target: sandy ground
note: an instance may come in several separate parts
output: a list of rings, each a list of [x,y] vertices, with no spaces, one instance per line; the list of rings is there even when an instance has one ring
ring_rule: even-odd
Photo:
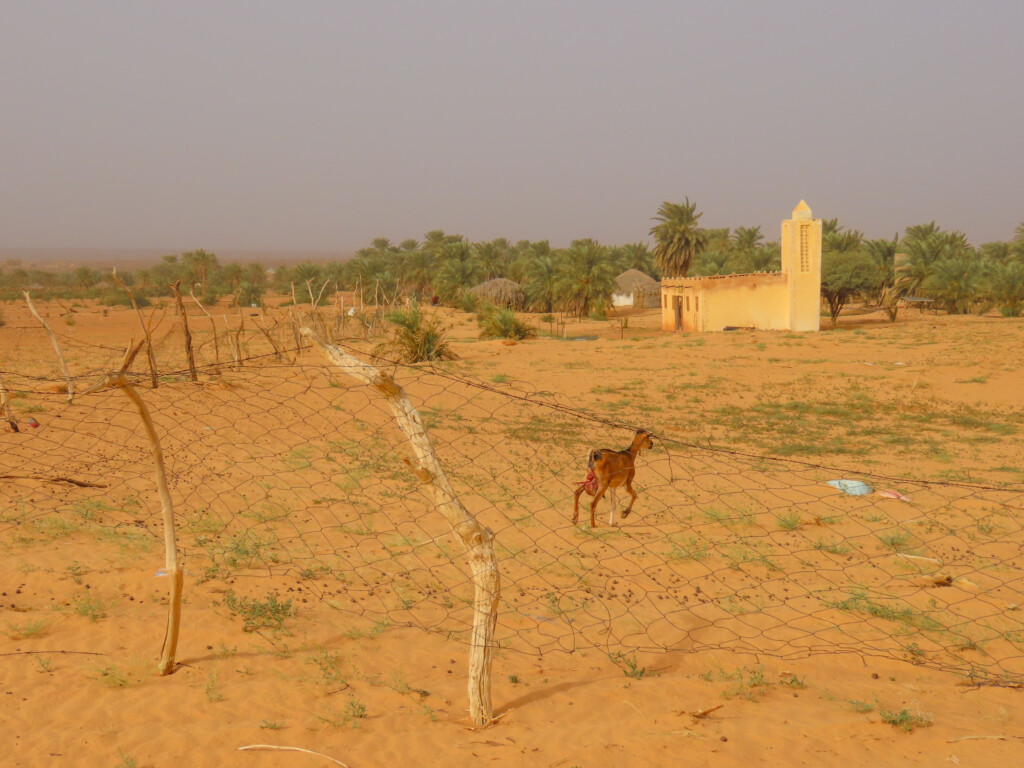
[[[283,348],[290,339],[276,313],[245,313],[242,354],[270,356],[187,384],[179,329],[171,311],[153,316],[161,387],[144,390],[166,451],[187,571],[178,670],[164,679],[155,675],[167,603],[158,499],[138,418],[118,392],[103,392],[67,405],[51,345],[22,305],[6,304],[0,335],[0,365],[22,432],[0,432],[0,745],[6,766],[226,766],[331,765],[324,756],[238,749],[253,744],[288,745],[324,753],[351,766],[496,764],[532,766],[711,765],[1021,765],[1024,662],[1024,462],[1024,321],[906,313],[893,325],[878,314],[852,314],[821,334],[741,332],[697,336],[660,332],[658,312],[627,313],[627,320],[569,322],[564,335],[511,344],[477,340],[474,317],[444,310],[459,359],[436,373],[394,370],[421,410],[463,501],[495,534],[504,586],[492,687],[498,722],[486,729],[470,728],[466,711],[468,580],[457,542],[402,464],[403,440],[380,401],[327,368],[313,351],[276,361],[257,320]],[[658,434],[655,449],[639,459],[635,514],[609,528],[602,503],[596,529],[571,525],[572,491],[590,446],[625,447],[635,424]],[[124,308],[40,306],[58,334],[79,391],[115,365],[139,322]],[[823,481],[853,475],[909,499],[844,496]],[[190,315],[202,366],[215,358],[209,319]],[[244,626],[275,612],[251,607],[272,594],[283,605],[279,626]],[[231,360],[222,309],[217,312],[221,360]]]

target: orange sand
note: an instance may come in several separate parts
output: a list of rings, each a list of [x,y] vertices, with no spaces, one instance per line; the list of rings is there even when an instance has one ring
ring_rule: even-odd
[[[1024,735],[1021,689],[965,686],[962,675],[856,652],[784,659],[757,651],[758,635],[747,641],[747,649],[640,654],[637,661],[652,674],[631,680],[603,649],[584,643],[572,653],[547,648],[542,657],[513,646],[497,652],[492,695],[500,720],[487,730],[470,729],[466,716],[466,646],[443,635],[395,625],[373,629],[372,612],[355,618],[314,595],[319,577],[312,584],[265,569],[249,578],[200,579],[198,566],[187,573],[178,670],[166,679],[154,675],[165,618],[167,580],[154,575],[163,560],[158,539],[142,552],[87,527],[64,532],[11,524],[25,508],[58,509],[103,498],[106,492],[24,479],[0,482],[0,753],[8,766],[244,766],[331,765],[325,758],[293,753],[236,750],[251,744],[291,745],[327,754],[351,766],[436,765],[582,766],[1020,765]],[[608,322],[569,323],[568,335],[599,335],[596,341],[471,342],[476,326],[467,315],[447,312],[461,358],[451,369],[499,386],[520,382],[689,442],[707,441],[762,453],[768,434],[738,434],[728,408],[756,421],[754,407],[776,397],[833,400],[865,390],[886,407],[876,415],[879,432],[899,426],[899,415],[924,406],[931,414],[1020,415],[1024,406],[1024,321],[905,313],[894,326],[875,314],[843,318],[838,331],[807,335],[744,332],[697,337],[661,333],[657,310],[632,315],[624,332]],[[151,394],[162,431],[177,426],[194,438],[169,438],[168,450],[180,518],[247,482],[231,470],[259,460],[225,445],[193,466],[184,454],[202,442],[215,403],[233,403],[224,425],[261,440],[264,401],[242,372],[225,373],[226,385],[210,384],[174,405],[167,386]],[[875,444],[871,451],[797,457],[881,474],[1019,484],[1024,481],[1022,436],[1013,429],[991,432],[960,419],[943,425],[929,445]],[[112,392],[98,397],[95,424],[38,381],[19,401],[42,402],[39,431],[0,435],[4,475],[24,456],[24,472],[90,478],[90,465],[43,441],[57,434],[55,414],[91,427],[145,457],[137,423]],[[95,374],[114,365],[137,322],[125,309],[77,308],[74,326],[63,323],[59,305],[46,307],[75,374]],[[49,344],[20,305],[3,306],[7,326],[0,329],[0,366],[12,390],[28,388],[8,372],[60,380]],[[246,633],[221,603],[227,591],[251,585],[254,596],[272,586],[296,600],[299,611],[284,633]],[[641,489],[632,530],[657,532],[659,503],[670,491],[652,480],[668,459],[657,450],[638,462]],[[159,516],[148,465],[103,476],[114,493],[141,497],[143,509],[129,512],[118,534],[133,527],[132,517]],[[540,497],[517,498],[557,540],[558,552],[573,545],[570,489],[553,509]],[[281,467],[278,478],[316,499],[327,494],[316,463]],[[494,527],[500,523],[468,466],[451,470],[469,505]],[[157,331],[159,359],[184,367],[172,316]],[[461,424],[438,419],[437,438],[442,459],[458,460]],[[905,710],[933,722],[909,734],[881,721],[880,710]],[[272,381],[300,406],[320,391],[283,373]],[[622,430],[583,424],[588,444],[626,444]],[[1019,611],[1023,583],[1003,580],[998,600],[1006,610]],[[299,419],[289,424],[313,444],[321,427]],[[458,405],[471,414],[473,405],[448,391],[428,402]],[[210,471],[208,485],[194,490],[186,480],[190,469]],[[444,535],[443,523],[426,517],[416,524],[430,536]],[[77,609],[93,595],[103,607],[96,621]],[[107,468],[115,457],[83,442],[74,450],[95,451]],[[510,583],[530,593],[529,574],[516,571]],[[565,488],[583,476],[566,461]],[[206,318],[190,317],[194,333],[209,332]],[[309,512],[343,515],[327,500]],[[763,675],[764,685],[737,686],[753,672]],[[608,537],[600,545],[614,548],[631,539]],[[410,502],[395,500],[395,514],[408,512]],[[320,365],[314,353],[304,353],[302,364]],[[942,440],[952,445],[952,458],[941,456]],[[701,719],[691,713],[723,705]],[[644,396],[623,403],[631,388]],[[566,456],[583,456],[574,442]],[[200,357],[213,359],[207,342]]]

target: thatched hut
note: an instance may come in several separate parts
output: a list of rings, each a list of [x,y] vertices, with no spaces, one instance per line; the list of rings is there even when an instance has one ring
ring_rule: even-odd
[[[648,275],[636,269],[629,269],[621,274],[615,279],[617,286],[612,298],[612,304],[617,307],[628,306],[635,308],[657,308],[661,306],[661,287],[660,283]]]
[[[514,281],[504,278],[495,278],[472,288],[471,291],[481,299],[489,302],[500,308],[522,309],[525,303],[525,296],[519,284]]]

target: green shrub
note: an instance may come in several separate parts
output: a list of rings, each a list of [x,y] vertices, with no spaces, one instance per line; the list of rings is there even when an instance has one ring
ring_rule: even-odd
[[[450,347],[445,330],[436,319],[427,319],[422,316],[419,305],[415,303],[410,309],[392,312],[385,315],[385,319],[396,326],[391,338],[375,347],[374,354],[389,360],[408,363],[441,360],[453,360],[458,358]]]
[[[133,306],[129,297],[124,291],[117,290],[101,294],[98,300],[99,304],[105,306]],[[135,295],[135,301],[140,308],[150,306],[150,302],[143,295]]]
[[[248,307],[254,304],[259,305],[263,304],[263,297],[265,290],[263,286],[243,281],[240,285],[236,298],[236,302],[239,306]]]
[[[536,336],[536,331],[524,321],[516,317],[514,312],[510,309],[502,309],[492,313],[481,322],[481,330],[480,339],[493,339],[497,338],[521,340]]]
[[[481,302],[478,295],[470,291],[466,291],[455,302],[456,307],[464,312],[471,313],[477,312]]]

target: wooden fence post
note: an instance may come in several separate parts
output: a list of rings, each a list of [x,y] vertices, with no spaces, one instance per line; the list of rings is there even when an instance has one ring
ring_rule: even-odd
[[[177,551],[173,507],[168,487],[162,449],[147,407],[142,399],[124,375],[145,342],[141,342],[136,346],[129,346],[119,370],[88,389],[83,395],[110,387],[117,387],[130,399],[137,409],[148,437],[155,467],[156,480],[161,501],[164,529],[165,555],[165,570],[171,581],[167,624],[158,668],[161,675],[168,675],[174,670],[176,652],[179,634],[184,571],[179,561]]]
[[[420,480],[430,486],[436,505],[466,546],[469,555],[475,592],[473,605],[474,614],[469,663],[469,698],[471,719],[477,726],[486,726],[494,720],[491,696],[491,671],[500,587],[500,579],[493,548],[493,533],[478,522],[460,502],[434,451],[432,444],[420,417],[408,396],[389,375],[322,340],[307,326],[301,332],[336,366],[349,375],[369,385],[386,398],[398,424],[410,442],[418,463],[412,470]]]
[[[190,380],[194,382],[198,381],[197,373],[192,345],[192,339],[187,318],[187,313],[185,308],[180,290],[180,280],[179,280],[170,285],[175,297],[179,313],[182,321],[186,352],[190,375]]]

